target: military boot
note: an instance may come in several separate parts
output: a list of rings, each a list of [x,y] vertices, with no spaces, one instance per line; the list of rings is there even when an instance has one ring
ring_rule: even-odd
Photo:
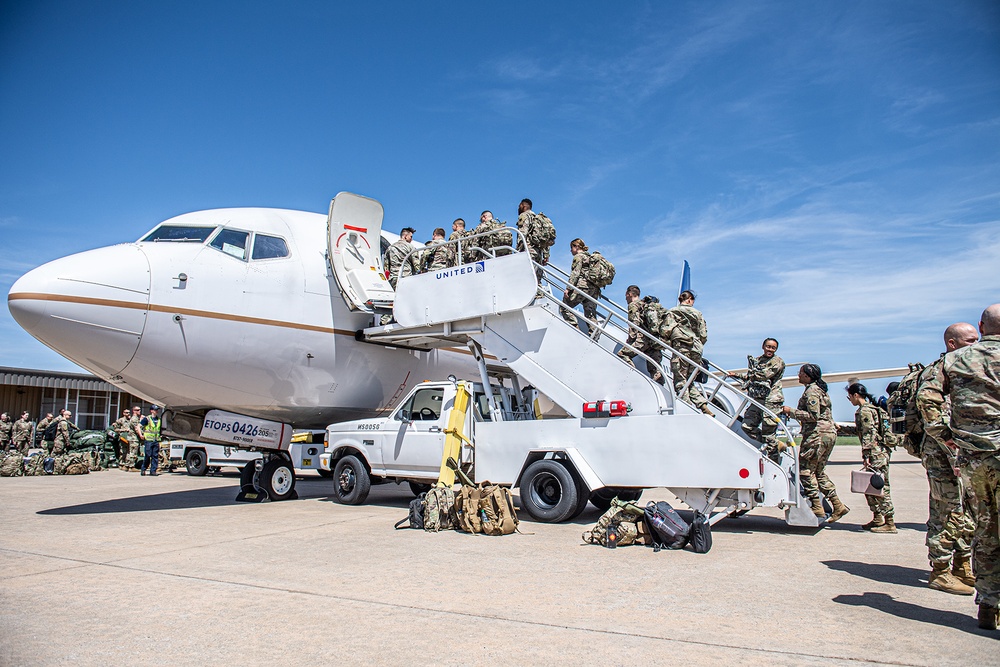
[[[885,521],[883,525],[874,526],[869,531],[873,533],[888,534],[895,534],[898,532],[895,526],[893,517],[885,517]]]
[[[997,630],[998,626],[998,615],[1000,615],[1000,610],[994,607],[990,607],[984,604],[979,604],[978,621],[978,627],[982,629],[991,630]]]
[[[868,531],[872,530],[873,528],[883,526],[885,523],[885,518],[880,514],[875,513],[872,520],[867,523],[862,525],[861,528]]]
[[[701,411],[705,414],[711,417],[715,417],[715,413],[709,408],[708,404],[705,404],[700,407]]]
[[[813,513],[821,520],[825,520],[827,517],[825,510],[822,504],[822,500],[819,498],[812,498],[811,501],[811,508]]]
[[[968,586],[974,586],[975,582],[975,577],[971,567],[971,557],[967,556],[961,557],[957,555],[954,558],[951,573],[959,580]]]
[[[973,595],[974,589],[966,585],[950,573],[948,562],[943,563],[932,563],[932,571],[930,575],[928,584],[929,588],[956,595]]]
[[[830,500],[833,510],[833,511],[828,520],[830,523],[835,522],[850,512],[850,508],[843,504],[838,496],[834,495]]]

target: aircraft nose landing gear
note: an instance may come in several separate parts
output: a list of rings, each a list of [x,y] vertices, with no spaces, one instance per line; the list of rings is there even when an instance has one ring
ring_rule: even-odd
[[[247,464],[241,472],[241,488],[236,498],[236,502],[264,502],[297,499],[298,495],[295,489],[295,470],[290,460],[282,454],[265,454],[264,458]]]

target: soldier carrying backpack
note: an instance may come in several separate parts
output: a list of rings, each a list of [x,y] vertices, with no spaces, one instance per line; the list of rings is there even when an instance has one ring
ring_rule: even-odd
[[[599,253],[589,254],[587,245],[580,237],[571,241],[570,248],[573,256],[571,271],[563,297],[563,302],[566,307],[561,309],[561,314],[566,321],[573,326],[579,328],[578,321],[571,309],[582,303],[585,317],[591,322],[597,321],[597,301],[600,297],[600,286],[592,282],[592,268],[601,258]],[[597,330],[594,325],[588,323],[588,327],[591,331],[591,336],[595,337]]]
[[[519,240],[518,251],[527,250],[535,263],[543,266],[547,265],[550,257],[550,248],[556,241],[556,230],[551,220],[543,213],[535,213],[532,209],[533,204],[529,198],[521,199],[518,209],[518,219],[517,226],[527,243],[527,249]],[[536,268],[537,279],[541,282],[542,274],[542,268]]]

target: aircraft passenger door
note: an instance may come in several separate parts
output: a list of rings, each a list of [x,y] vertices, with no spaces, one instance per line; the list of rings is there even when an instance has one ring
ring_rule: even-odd
[[[432,473],[435,477],[439,471],[444,446],[446,413],[443,408],[444,389],[440,387],[429,387],[415,391],[396,411],[383,428],[383,464],[388,471],[402,473]]]
[[[382,205],[376,200],[341,191],[331,202],[328,220],[328,257],[341,293],[350,309],[371,312],[376,308],[391,309],[394,298],[394,292],[383,272],[381,253],[381,227],[383,215]]]

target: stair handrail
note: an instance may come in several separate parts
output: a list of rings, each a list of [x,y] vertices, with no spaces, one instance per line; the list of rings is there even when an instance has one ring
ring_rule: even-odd
[[[402,271],[404,267],[408,265],[411,257],[416,253],[423,254],[444,245],[456,245],[456,267],[474,262],[464,262],[462,248],[462,243],[468,243],[470,239],[479,239],[498,234],[511,233],[511,245],[505,245],[494,246],[489,250],[475,245],[467,246],[466,250],[481,254],[487,259],[493,259],[499,256],[496,250],[506,250],[503,255],[512,254],[516,251],[518,239],[524,239],[524,234],[516,227],[506,226],[478,233],[471,233],[453,240],[445,240],[439,243],[426,244],[420,247],[414,247],[405,257],[397,271],[397,281],[403,278]]]

